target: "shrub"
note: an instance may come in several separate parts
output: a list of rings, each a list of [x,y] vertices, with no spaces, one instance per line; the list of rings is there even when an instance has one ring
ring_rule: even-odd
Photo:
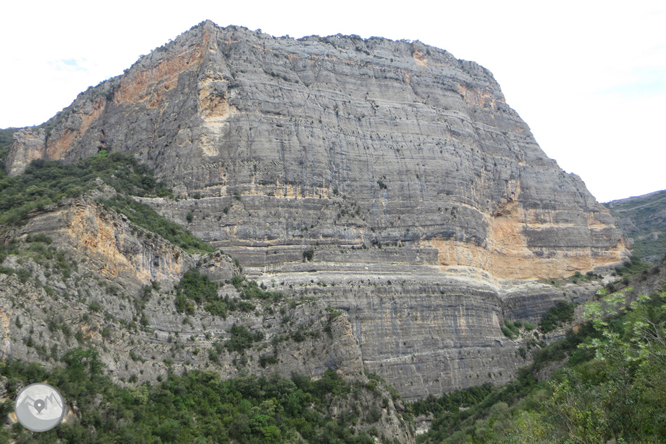
[[[504,322],[506,327],[508,327],[515,336],[519,335],[519,329],[515,324],[510,321],[505,319]]]
[[[49,246],[52,242],[52,239],[48,237],[43,233],[40,233],[36,235],[31,235],[29,234],[26,238],[26,242],[30,243],[37,242],[45,243]]]
[[[575,303],[568,303],[563,301],[559,301],[544,314],[539,325],[540,329],[544,334],[554,330],[563,323],[567,323],[573,321],[573,318],[575,307],[579,304]]]
[[[371,424],[380,421],[382,415],[380,410],[373,406],[367,412],[365,419],[366,422]]]
[[[32,274],[31,271],[23,268],[16,270],[16,274],[22,283],[25,283],[30,278]]]
[[[227,305],[222,301],[219,300],[215,301],[209,302],[204,306],[204,310],[210,313],[215,316],[220,316],[218,317],[226,318],[227,314]]]
[[[259,361],[261,367],[264,368],[269,365],[272,365],[277,363],[278,361],[277,357],[274,355],[262,355],[264,356],[260,356]]]
[[[514,339],[515,337],[514,333],[508,328],[504,326],[501,328],[502,333],[507,337],[511,339]]]
[[[182,294],[188,298],[194,300],[197,304],[201,304],[212,299],[217,299],[217,289],[215,284],[205,275],[201,275],[199,271],[193,268],[189,270],[184,274],[176,288],[177,294]]]
[[[251,348],[253,343],[264,339],[264,334],[260,330],[254,333],[250,332],[244,325],[233,324],[232,328],[228,331],[232,334],[231,338],[226,341],[224,345],[230,352],[237,352],[243,354],[246,349]]]

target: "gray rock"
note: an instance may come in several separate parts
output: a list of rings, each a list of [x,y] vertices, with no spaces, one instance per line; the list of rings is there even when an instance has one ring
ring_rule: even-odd
[[[525,363],[517,353],[523,342],[509,340],[500,333],[504,319],[535,321],[558,300],[585,300],[590,289],[564,290],[536,283],[535,279],[562,277],[619,263],[628,255],[625,242],[607,210],[596,202],[579,177],[565,172],[539,148],[528,127],[508,105],[491,72],[472,62],[457,60],[448,52],[415,42],[349,36],[278,38],[236,27],[221,28],[206,21],[138,61],[122,75],[81,93],[74,103],[45,124],[49,134],[27,129],[17,138],[6,166],[10,174],[19,174],[32,157],[73,162],[104,149],[133,154],[176,190],[177,200],[142,199],[162,215],[177,222],[238,260],[247,275],[292,297],[315,297],[314,308],[295,310],[302,322],[325,327],[315,316],[323,303],[345,312],[330,328],[337,339],[284,350],[278,372],[295,368],[314,376],[331,367],[349,375],[359,373],[362,366],[378,373],[410,400],[487,382],[504,383]],[[107,232],[129,263],[124,281],[141,284],[161,276],[172,283],[187,267],[150,267],[156,248],[162,257],[176,257],[167,245],[146,243],[144,236],[128,236],[125,220]],[[168,308],[153,306],[145,310],[154,329],[158,361],[143,367],[146,380],[165,370],[159,358],[167,353],[169,336],[203,334],[203,327],[221,337],[231,323],[206,324],[206,313],[198,313],[189,328]],[[76,209],[81,215],[82,233],[103,232],[92,203]],[[118,375],[140,365],[128,359],[129,345],[106,357]],[[229,279],[231,265],[220,257],[219,264],[206,272],[215,280]],[[234,320],[276,334],[259,313]],[[117,263],[91,251],[91,264],[113,267]],[[179,352],[176,364],[208,361]],[[118,319],[133,319],[132,307],[114,310]],[[224,362],[222,373],[233,377],[235,357]],[[256,356],[242,365],[259,372]],[[131,334],[115,339],[125,345]]]
[[[268,248],[286,247],[282,261],[290,261],[296,245],[306,249],[313,244],[354,245],[401,242],[410,249],[429,249],[429,263],[445,268],[453,265],[474,266],[502,278],[558,277],[621,261],[628,254],[622,237],[605,208],[597,203],[578,176],[566,174],[540,150],[527,126],[507,104],[491,73],[475,63],[457,60],[448,52],[418,43],[339,36],[301,39],[276,38],[237,27],[220,28],[207,21],[135,63],[125,74],[80,94],[73,104],[45,124],[52,129],[39,149],[25,142],[29,129],[17,139],[6,168],[15,175],[25,163],[10,159],[46,158],[73,161],[103,149],[132,153],[156,170],[156,175],[176,187],[183,196],[201,195],[206,199],[153,204],[171,219],[187,224],[186,214],[194,214],[191,231],[223,248],[253,247],[236,253],[246,266],[280,262],[279,258],[266,258]]]

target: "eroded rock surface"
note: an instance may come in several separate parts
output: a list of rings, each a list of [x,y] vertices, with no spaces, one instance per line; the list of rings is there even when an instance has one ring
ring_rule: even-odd
[[[523,362],[517,353],[520,343],[506,339],[500,331],[504,319],[536,321],[556,300],[587,297],[533,282],[537,279],[562,277],[619,263],[627,254],[625,243],[607,210],[596,202],[579,177],[564,172],[538,146],[528,127],[508,105],[491,73],[475,63],[458,60],[445,51],[414,42],[350,36],[278,38],[236,27],[220,28],[206,21],[136,62],[125,74],[83,92],[72,105],[38,129],[18,133],[7,167],[11,174],[19,174],[31,158],[73,161],[104,150],[132,153],[176,189],[178,200],[142,199],[158,211],[239,260],[247,275],[296,297],[311,295],[346,313],[363,362],[410,399],[510,377]],[[98,223],[81,208],[81,234]],[[97,240],[91,239],[91,254],[107,254],[92,248]],[[144,280],[153,274],[146,261]]]
[[[566,174],[540,150],[524,121],[509,107],[491,73],[475,63],[457,60],[448,52],[419,43],[339,36],[301,39],[277,38],[236,27],[222,28],[207,21],[135,63],[124,75],[83,92],[71,106],[47,123],[50,133],[24,131],[17,135],[13,158],[79,159],[103,149],[133,153],[186,195],[219,198],[208,204],[214,216],[220,216],[234,197],[243,199],[242,211],[196,224],[192,229],[221,246],[264,246],[322,243],[356,245],[372,241],[403,242],[437,252],[435,263],[444,268],[453,265],[474,266],[504,278],[553,277],[619,261],[626,250],[608,212],[594,200],[578,176]],[[8,170],[18,173],[26,161],[8,161]],[[188,203],[170,208],[175,213],[189,212]],[[43,139],[45,147],[35,148]]]

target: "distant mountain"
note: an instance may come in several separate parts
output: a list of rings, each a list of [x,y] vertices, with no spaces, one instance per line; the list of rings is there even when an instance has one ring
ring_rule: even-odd
[[[645,195],[612,201],[604,204],[616,219],[616,226],[622,230],[630,240],[632,254],[647,262],[658,263],[666,254],[666,189]]]

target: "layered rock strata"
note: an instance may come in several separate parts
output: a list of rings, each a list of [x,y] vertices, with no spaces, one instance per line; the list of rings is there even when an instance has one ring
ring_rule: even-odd
[[[29,159],[40,157],[70,161],[104,150],[132,152],[185,194],[228,199],[213,210],[217,216],[233,196],[244,198],[247,210],[214,226],[201,226],[203,237],[231,246],[252,243],[263,246],[321,243],[356,245],[373,240],[385,242],[402,241],[436,250],[439,266],[470,265],[507,278],[549,277],[619,261],[626,250],[608,212],[594,200],[579,178],[565,173],[539,149],[527,126],[508,105],[490,72],[475,63],[457,60],[447,52],[415,42],[341,37],[275,38],[236,27],[220,28],[206,21],[138,62],[124,74],[83,92],[72,105],[46,124],[50,132],[24,131],[18,134],[7,168],[18,174]],[[337,229],[336,219],[351,216]],[[343,204],[353,206],[345,214]]]
[[[247,273],[268,284],[285,282],[282,288],[295,294],[314,291],[317,281],[336,283],[336,291],[316,296],[347,312],[365,364],[412,398],[491,381],[505,381],[522,362],[516,355],[519,344],[507,340],[500,331],[504,318],[535,320],[557,300],[575,297],[525,280],[561,277],[618,263],[628,254],[622,236],[606,209],[598,204],[579,177],[564,172],[539,148],[528,127],[508,105],[491,73],[475,63],[458,60],[445,51],[415,42],[349,36],[278,38],[236,27],[221,28],[206,21],[136,62],[125,74],[89,89],[41,129],[19,132],[6,168],[18,175],[31,158],[73,161],[102,150],[131,152],[177,190],[178,200],[143,199],[161,213],[238,259]]]
[[[211,363],[207,352],[214,342],[230,338],[229,329],[236,323],[254,331],[261,331],[264,336],[260,345],[249,350],[242,365],[234,364],[235,354],[218,351],[222,375],[232,377],[244,369],[256,373],[276,371],[288,377],[294,372],[314,377],[321,376],[328,367],[354,379],[363,377],[363,367],[359,348],[347,316],[332,317],[323,301],[278,301],[275,305],[254,303],[255,308],[234,312],[227,317],[214,316],[200,308],[195,314],[178,313],[175,307],[175,287],[184,273],[198,264],[199,271],[220,283],[219,297],[240,298],[238,290],[227,282],[238,273],[231,259],[221,254],[191,255],[158,236],[131,223],[123,216],[85,198],[65,202],[33,213],[24,226],[3,235],[4,240],[11,239],[19,251],[4,258],[4,274],[0,274],[0,309],[5,319],[5,332],[0,340],[2,356],[26,359],[40,358],[39,354],[26,344],[26,331],[49,350],[56,344],[63,351],[73,344],[48,325],[55,319],[70,329],[70,336],[78,331],[106,349],[101,356],[111,372],[126,379],[133,375],[148,381],[166,368],[162,361],[171,358],[177,368],[189,364],[195,366]],[[279,358],[266,367],[259,364],[260,356],[269,353],[271,341],[277,336],[286,337],[277,344],[280,350]],[[42,235],[49,239],[49,247],[39,246],[29,238]],[[301,329],[304,340],[295,342],[288,339],[295,329]],[[7,270],[21,271],[30,278],[18,278]],[[130,350],[141,355],[141,359],[127,359]],[[202,355],[193,352],[195,348],[202,348]],[[103,335],[105,327],[114,334]],[[187,347],[176,345],[187,341]],[[141,318],[144,328],[138,328]]]

